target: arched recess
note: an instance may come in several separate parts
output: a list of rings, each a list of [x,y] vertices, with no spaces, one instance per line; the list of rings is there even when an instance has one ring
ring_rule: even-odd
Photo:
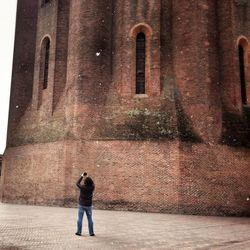
[[[136,25],[131,29],[130,36],[133,40],[134,48],[134,61],[135,59],[134,67],[132,70],[132,75],[133,75],[132,79],[133,84],[132,88],[132,92],[137,95],[140,94],[144,94],[149,95],[150,93],[150,87],[151,71],[150,67],[151,63],[151,45],[152,29],[148,24],[144,23],[140,23]]]
[[[250,50],[249,41],[243,36],[239,38],[237,44],[238,53],[239,67],[240,84],[241,90],[241,101],[243,105],[250,105]]]
[[[49,66],[50,52],[50,48],[51,42],[49,37],[47,36],[45,37],[44,37],[41,43],[40,52],[40,58],[39,77],[39,93],[38,102],[38,106],[39,108],[42,102],[42,92],[48,88],[49,80]]]

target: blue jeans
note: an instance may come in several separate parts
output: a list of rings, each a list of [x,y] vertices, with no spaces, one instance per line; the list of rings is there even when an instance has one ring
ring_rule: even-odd
[[[92,207],[90,206],[84,206],[78,205],[78,212],[77,229],[77,233],[81,234],[82,232],[82,223],[84,212],[86,212],[87,217],[88,221],[88,225],[89,235],[94,234],[93,226],[92,213]]]

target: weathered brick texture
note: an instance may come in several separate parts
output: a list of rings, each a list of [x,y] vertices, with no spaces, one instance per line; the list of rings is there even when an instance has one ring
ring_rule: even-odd
[[[94,202],[96,207],[102,208],[214,215],[250,215],[250,96],[249,92],[250,38],[250,3],[230,0],[212,0],[160,0],[108,0],[96,1],[74,0],[52,0],[42,6],[39,1],[35,4],[25,0],[18,0],[18,8],[7,148],[4,155],[0,194],[3,202],[69,206],[76,206],[78,193],[75,183],[80,174],[86,170],[94,179],[96,184]],[[136,35],[142,31],[146,38],[145,81],[145,94],[135,95],[136,65]],[[46,36],[51,41],[49,63],[48,88],[43,90],[41,86],[41,43]],[[247,105],[242,105],[238,44],[243,38],[245,47],[244,56],[245,64]],[[21,68],[24,61],[26,66],[25,70]]]

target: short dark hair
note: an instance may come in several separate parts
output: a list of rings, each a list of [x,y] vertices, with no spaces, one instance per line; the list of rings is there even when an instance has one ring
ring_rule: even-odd
[[[90,177],[87,177],[84,181],[84,185],[89,186],[93,186],[94,182],[93,181]]]

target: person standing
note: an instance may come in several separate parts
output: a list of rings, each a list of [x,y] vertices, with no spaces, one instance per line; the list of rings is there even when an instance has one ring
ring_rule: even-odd
[[[88,178],[87,173],[83,173],[79,179],[76,184],[77,186],[80,190],[79,202],[78,207],[78,211],[77,230],[76,235],[81,236],[82,232],[82,223],[84,212],[86,213],[88,221],[88,225],[89,235],[91,236],[95,236],[93,227],[92,212],[92,200],[93,194],[95,187],[93,180],[89,177]],[[81,182],[84,178],[84,182],[81,186]]]

